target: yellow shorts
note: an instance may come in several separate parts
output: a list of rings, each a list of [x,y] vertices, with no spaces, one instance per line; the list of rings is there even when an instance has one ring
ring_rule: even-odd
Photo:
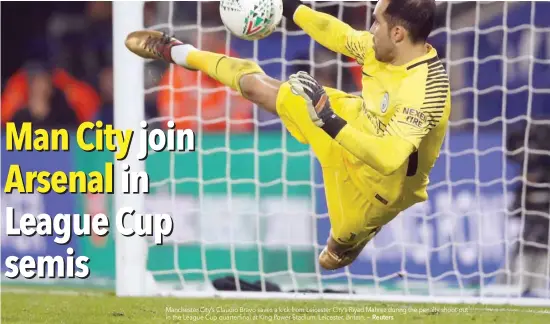
[[[344,150],[339,144],[311,121],[306,108],[304,100],[291,92],[289,83],[285,82],[281,86],[277,98],[277,112],[281,120],[292,136],[302,143],[310,145],[322,168],[326,199],[331,226],[331,237],[339,243],[347,245],[355,245],[371,238],[379,231],[381,227],[397,216],[398,212],[394,209],[382,206],[370,197],[364,194],[351,182],[348,170],[344,164],[343,154]],[[341,91],[330,88],[325,88],[332,108],[339,116],[348,121],[355,119],[360,112],[364,101],[360,97],[347,94]]]

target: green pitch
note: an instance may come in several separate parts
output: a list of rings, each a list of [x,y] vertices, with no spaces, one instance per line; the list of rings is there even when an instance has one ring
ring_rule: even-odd
[[[17,292],[3,291],[1,302],[1,322],[6,324],[17,323],[53,323],[57,324],[64,323],[145,323],[277,323],[405,323],[409,324],[440,323],[448,324],[479,323],[509,323],[544,324],[549,323],[550,308],[497,306],[418,304],[361,302],[254,300],[194,299],[162,298],[117,298],[113,294],[101,292],[87,293],[57,291],[53,293],[40,289],[35,291]]]

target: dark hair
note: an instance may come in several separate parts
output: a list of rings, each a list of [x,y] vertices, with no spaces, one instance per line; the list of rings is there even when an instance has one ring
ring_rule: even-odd
[[[436,9],[436,5],[435,0],[390,0],[384,14],[391,28],[397,25],[401,25],[409,31],[410,38],[413,43],[424,42],[426,41],[433,28],[435,19]]]

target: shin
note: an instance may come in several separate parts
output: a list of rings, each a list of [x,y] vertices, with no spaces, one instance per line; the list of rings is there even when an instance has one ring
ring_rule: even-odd
[[[198,70],[204,72],[214,79],[238,92],[245,98],[256,104],[260,107],[272,113],[276,114],[276,100],[281,82],[266,75],[264,71],[254,61],[236,58],[224,55],[206,51],[193,50],[187,53],[185,57],[185,67]]]
[[[243,97],[258,105],[261,108],[273,114],[277,114],[276,107],[277,95],[282,82],[272,78],[264,74],[249,74],[243,76],[240,80],[240,86]]]

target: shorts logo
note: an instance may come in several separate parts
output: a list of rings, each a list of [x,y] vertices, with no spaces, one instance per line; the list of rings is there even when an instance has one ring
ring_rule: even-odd
[[[383,97],[380,108],[382,113],[385,113],[387,111],[389,100],[389,94],[386,92]]]

